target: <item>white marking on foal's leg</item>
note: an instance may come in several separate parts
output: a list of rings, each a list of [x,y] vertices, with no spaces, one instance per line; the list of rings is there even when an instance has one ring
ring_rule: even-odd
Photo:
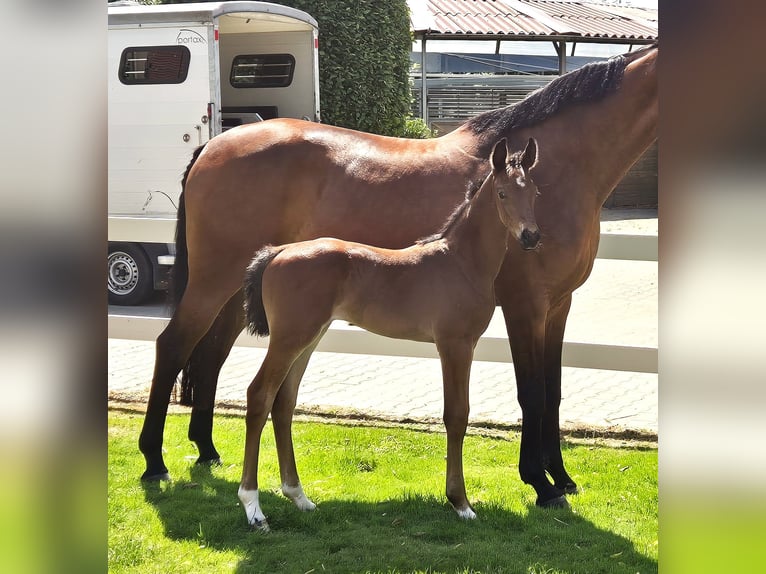
[[[288,498],[293,501],[296,506],[302,511],[313,511],[317,505],[307,498],[300,483],[296,486],[290,486],[283,483],[281,487],[283,494]]]
[[[467,506],[466,508],[462,509],[454,508],[460,518],[466,520],[471,520],[475,519],[477,515],[471,507]]]
[[[261,509],[259,502],[259,490],[244,490],[241,485],[238,490],[238,496],[244,508],[248,522],[253,528],[264,531],[269,531],[269,527],[265,516]]]

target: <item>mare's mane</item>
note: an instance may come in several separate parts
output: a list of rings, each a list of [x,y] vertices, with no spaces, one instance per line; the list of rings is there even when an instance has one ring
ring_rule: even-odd
[[[469,182],[464,199],[453,211],[449,216],[438,232],[420,239],[415,242],[416,245],[423,245],[443,239],[458,223],[464,219],[473,200],[477,196],[479,191],[488,181],[492,174],[491,172],[481,184],[474,181]],[[517,168],[521,165],[521,161],[523,156],[523,151],[518,151],[508,156],[507,163],[512,167]]]
[[[492,145],[511,130],[530,126],[542,122],[556,113],[561,109],[573,103],[599,100],[617,89],[621,82],[626,65],[633,59],[630,54],[615,56],[606,61],[591,63],[557,78],[545,86],[531,93],[521,101],[504,107],[482,113],[468,120],[463,126],[482,139],[484,145]]]

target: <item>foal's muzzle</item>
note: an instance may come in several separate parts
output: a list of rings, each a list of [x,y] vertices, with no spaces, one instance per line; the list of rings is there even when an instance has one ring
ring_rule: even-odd
[[[540,240],[540,234],[538,229],[533,231],[527,228],[524,228],[520,236],[520,242],[524,250],[532,250],[536,248]]]

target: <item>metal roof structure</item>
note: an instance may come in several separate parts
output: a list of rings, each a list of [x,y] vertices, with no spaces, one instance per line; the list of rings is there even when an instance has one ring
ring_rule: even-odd
[[[658,18],[656,9],[600,4],[584,1],[540,0],[407,0],[411,13],[411,28],[416,39],[542,40],[574,42],[596,42],[642,44],[656,41],[658,34]]]
[[[428,40],[491,40],[497,42],[496,54],[502,41],[551,41],[558,55],[559,74],[565,74],[567,67],[567,45],[571,45],[571,57],[577,43],[629,44],[631,50],[633,45],[650,44],[658,40],[658,11],[654,9],[572,0],[408,0],[412,32],[415,40],[419,40],[421,49],[421,70],[426,70],[426,45]],[[428,122],[428,81],[426,73],[421,84],[421,118]]]

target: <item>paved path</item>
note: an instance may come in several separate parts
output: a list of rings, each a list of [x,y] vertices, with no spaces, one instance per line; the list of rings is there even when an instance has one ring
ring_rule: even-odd
[[[311,360],[299,392],[298,405],[299,410],[323,413],[355,413],[363,416],[434,422],[441,420],[442,406],[441,373],[438,359],[431,359],[316,352]],[[565,340],[589,343],[604,342],[657,348],[657,262],[608,260],[598,259],[588,282],[575,293]],[[656,436],[658,424],[658,374],[564,367],[562,379],[561,425],[566,429],[618,433],[631,430],[650,437]],[[475,361],[472,369],[470,395],[471,408],[470,423],[475,425],[496,424],[515,427],[519,425],[521,414],[517,401],[512,364]],[[145,402],[148,395],[154,360],[154,342],[109,339],[109,396]],[[216,402],[232,406],[244,406],[247,387],[261,363],[265,349],[235,347],[222,369]],[[657,234],[656,212],[632,211],[630,219],[609,211],[602,219],[602,229],[614,232]],[[505,333],[499,310],[487,331],[495,334]]]
[[[363,414],[367,416],[431,422],[440,420],[442,411],[441,373],[438,359],[405,358],[316,352],[313,356],[299,391],[298,409],[331,414],[338,412]],[[634,430],[651,435],[657,432],[657,375],[653,374],[569,368],[563,368],[561,420],[563,428],[609,431]],[[503,363],[474,362],[471,376],[471,424],[497,424],[515,426],[520,422],[521,414],[517,401],[512,365]],[[109,394],[144,401],[148,395],[154,359],[154,346],[152,342],[109,339]],[[235,347],[222,370],[217,396],[217,403],[244,406],[246,388],[258,368],[265,353],[264,349]]]

